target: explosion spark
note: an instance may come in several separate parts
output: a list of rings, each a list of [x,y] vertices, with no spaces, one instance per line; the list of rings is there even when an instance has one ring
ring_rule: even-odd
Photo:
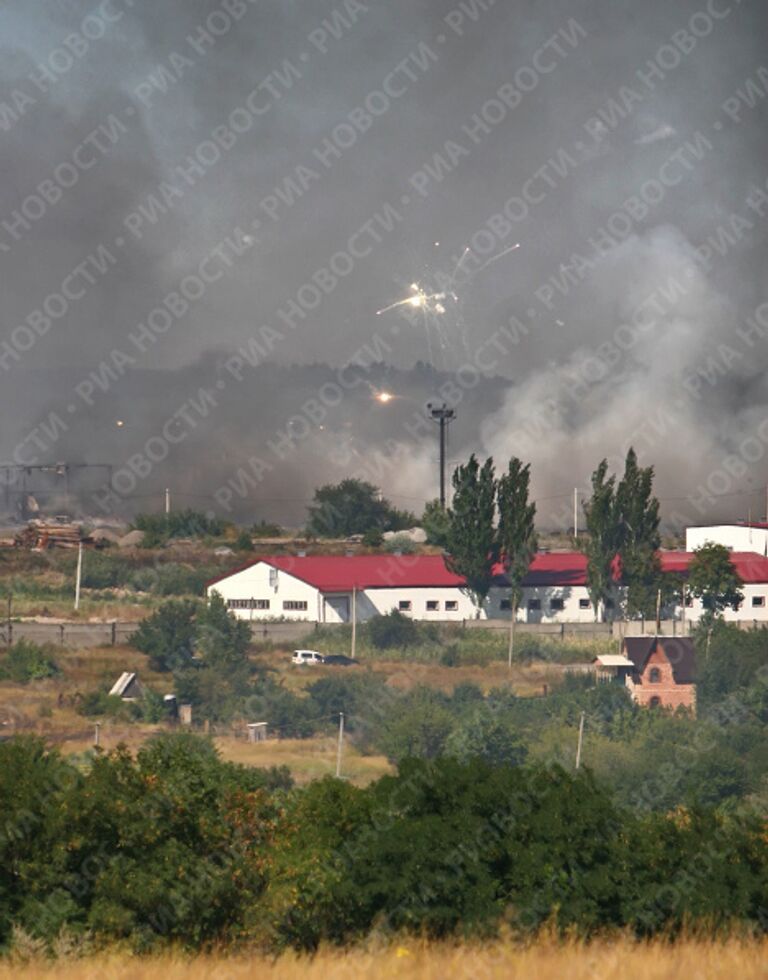
[[[414,308],[423,310],[426,314],[439,315],[445,314],[446,310],[443,302],[446,298],[446,293],[442,292],[434,293],[427,293],[418,282],[410,284],[414,294],[397,301],[377,311],[375,315],[380,315],[402,306],[410,306]]]

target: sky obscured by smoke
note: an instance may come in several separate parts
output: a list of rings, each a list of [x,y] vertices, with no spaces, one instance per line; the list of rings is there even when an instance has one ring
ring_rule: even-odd
[[[747,322],[765,301],[766,192],[767,10],[758,0],[488,2],[282,0],[251,3],[44,2],[0,10],[0,140],[0,268],[2,272],[2,459],[9,462],[104,461],[127,473],[112,489],[127,509],[158,506],[164,486],[220,514],[298,522],[314,485],[363,474],[400,505],[417,511],[437,490],[435,427],[422,417],[428,399],[455,404],[451,459],[476,453],[530,460],[542,522],[565,527],[574,485],[586,491],[590,472],[604,455],[618,468],[630,442],[655,470],[665,515],[671,522],[763,514],[768,473],[768,410],[765,341]],[[139,329],[189,275],[199,282],[204,260],[218,278],[148,342]],[[432,298],[428,310],[405,306],[377,316],[377,311],[411,294],[414,281]],[[89,256],[102,256],[96,266],[63,284]],[[383,389],[402,396],[385,406],[372,397]]]

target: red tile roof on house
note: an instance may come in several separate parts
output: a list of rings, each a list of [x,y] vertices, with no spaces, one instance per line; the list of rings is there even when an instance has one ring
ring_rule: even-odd
[[[262,561],[325,592],[348,592],[354,589],[397,588],[457,587],[463,585],[463,578],[449,571],[440,555],[382,555],[319,556],[286,556],[265,557],[248,563],[208,582],[209,587]],[[574,552],[553,552],[535,554],[523,584],[530,587],[565,586],[586,586],[587,560],[585,554]],[[734,552],[729,555],[744,584],[768,583],[768,558],[749,552]],[[685,574],[693,557],[692,552],[660,552],[662,571]],[[505,583],[502,567],[498,564],[494,570],[497,586]],[[614,566],[614,576],[618,574],[618,562]]]

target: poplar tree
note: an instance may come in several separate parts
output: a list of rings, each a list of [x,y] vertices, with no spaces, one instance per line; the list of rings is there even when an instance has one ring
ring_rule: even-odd
[[[498,522],[496,552],[504,567],[511,590],[511,610],[514,617],[522,595],[522,581],[527,572],[537,548],[537,540],[534,524],[536,509],[535,503],[529,502],[530,465],[522,463],[517,457],[511,457],[507,472],[497,480],[497,501],[499,517]]]
[[[589,540],[586,548],[587,560],[587,588],[597,621],[599,607],[605,607],[613,589],[613,564],[620,541],[619,525],[617,520],[615,476],[607,476],[607,460],[603,459],[592,475],[592,496],[584,505],[584,509]]]
[[[618,539],[618,550],[621,560],[622,579],[626,589],[626,610],[629,617],[639,615],[650,616],[655,615],[658,591],[662,588],[662,572],[658,550],[661,542],[659,530],[659,501],[652,493],[653,467],[639,467],[636,454],[630,446],[626,457],[624,476],[616,488],[615,503]]]
[[[453,572],[464,577],[466,581],[465,589],[476,607],[478,616],[487,599],[493,576],[493,566],[496,556],[496,532],[494,526],[496,485],[493,459],[489,457],[481,467],[473,453],[467,464],[458,466],[452,476],[453,496],[452,505],[448,512],[450,520],[447,541],[446,565]]]

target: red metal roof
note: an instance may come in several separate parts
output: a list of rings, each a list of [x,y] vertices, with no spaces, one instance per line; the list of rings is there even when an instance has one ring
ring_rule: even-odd
[[[453,587],[462,586],[463,578],[448,570],[441,555],[382,555],[318,556],[286,556],[265,557],[248,563],[208,582],[208,587],[262,561],[299,579],[324,592],[348,592],[354,589],[388,588]],[[583,554],[575,552],[536,553],[523,583],[527,586],[586,586],[587,557]],[[768,558],[752,552],[734,552],[729,555],[744,584],[768,583]],[[661,552],[662,572],[686,573],[693,556],[691,552]],[[498,564],[494,570],[497,585],[504,585],[503,568]],[[618,562],[614,562],[614,577],[618,575]]]
[[[739,576],[745,584],[751,584],[768,583],[768,558],[753,552],[730,552],[729,556]],[[689,565],[695,554],[691,552],[674,552],[660,552],[662,568],[663,572],[675,572],[681,574],[687,573]]]

